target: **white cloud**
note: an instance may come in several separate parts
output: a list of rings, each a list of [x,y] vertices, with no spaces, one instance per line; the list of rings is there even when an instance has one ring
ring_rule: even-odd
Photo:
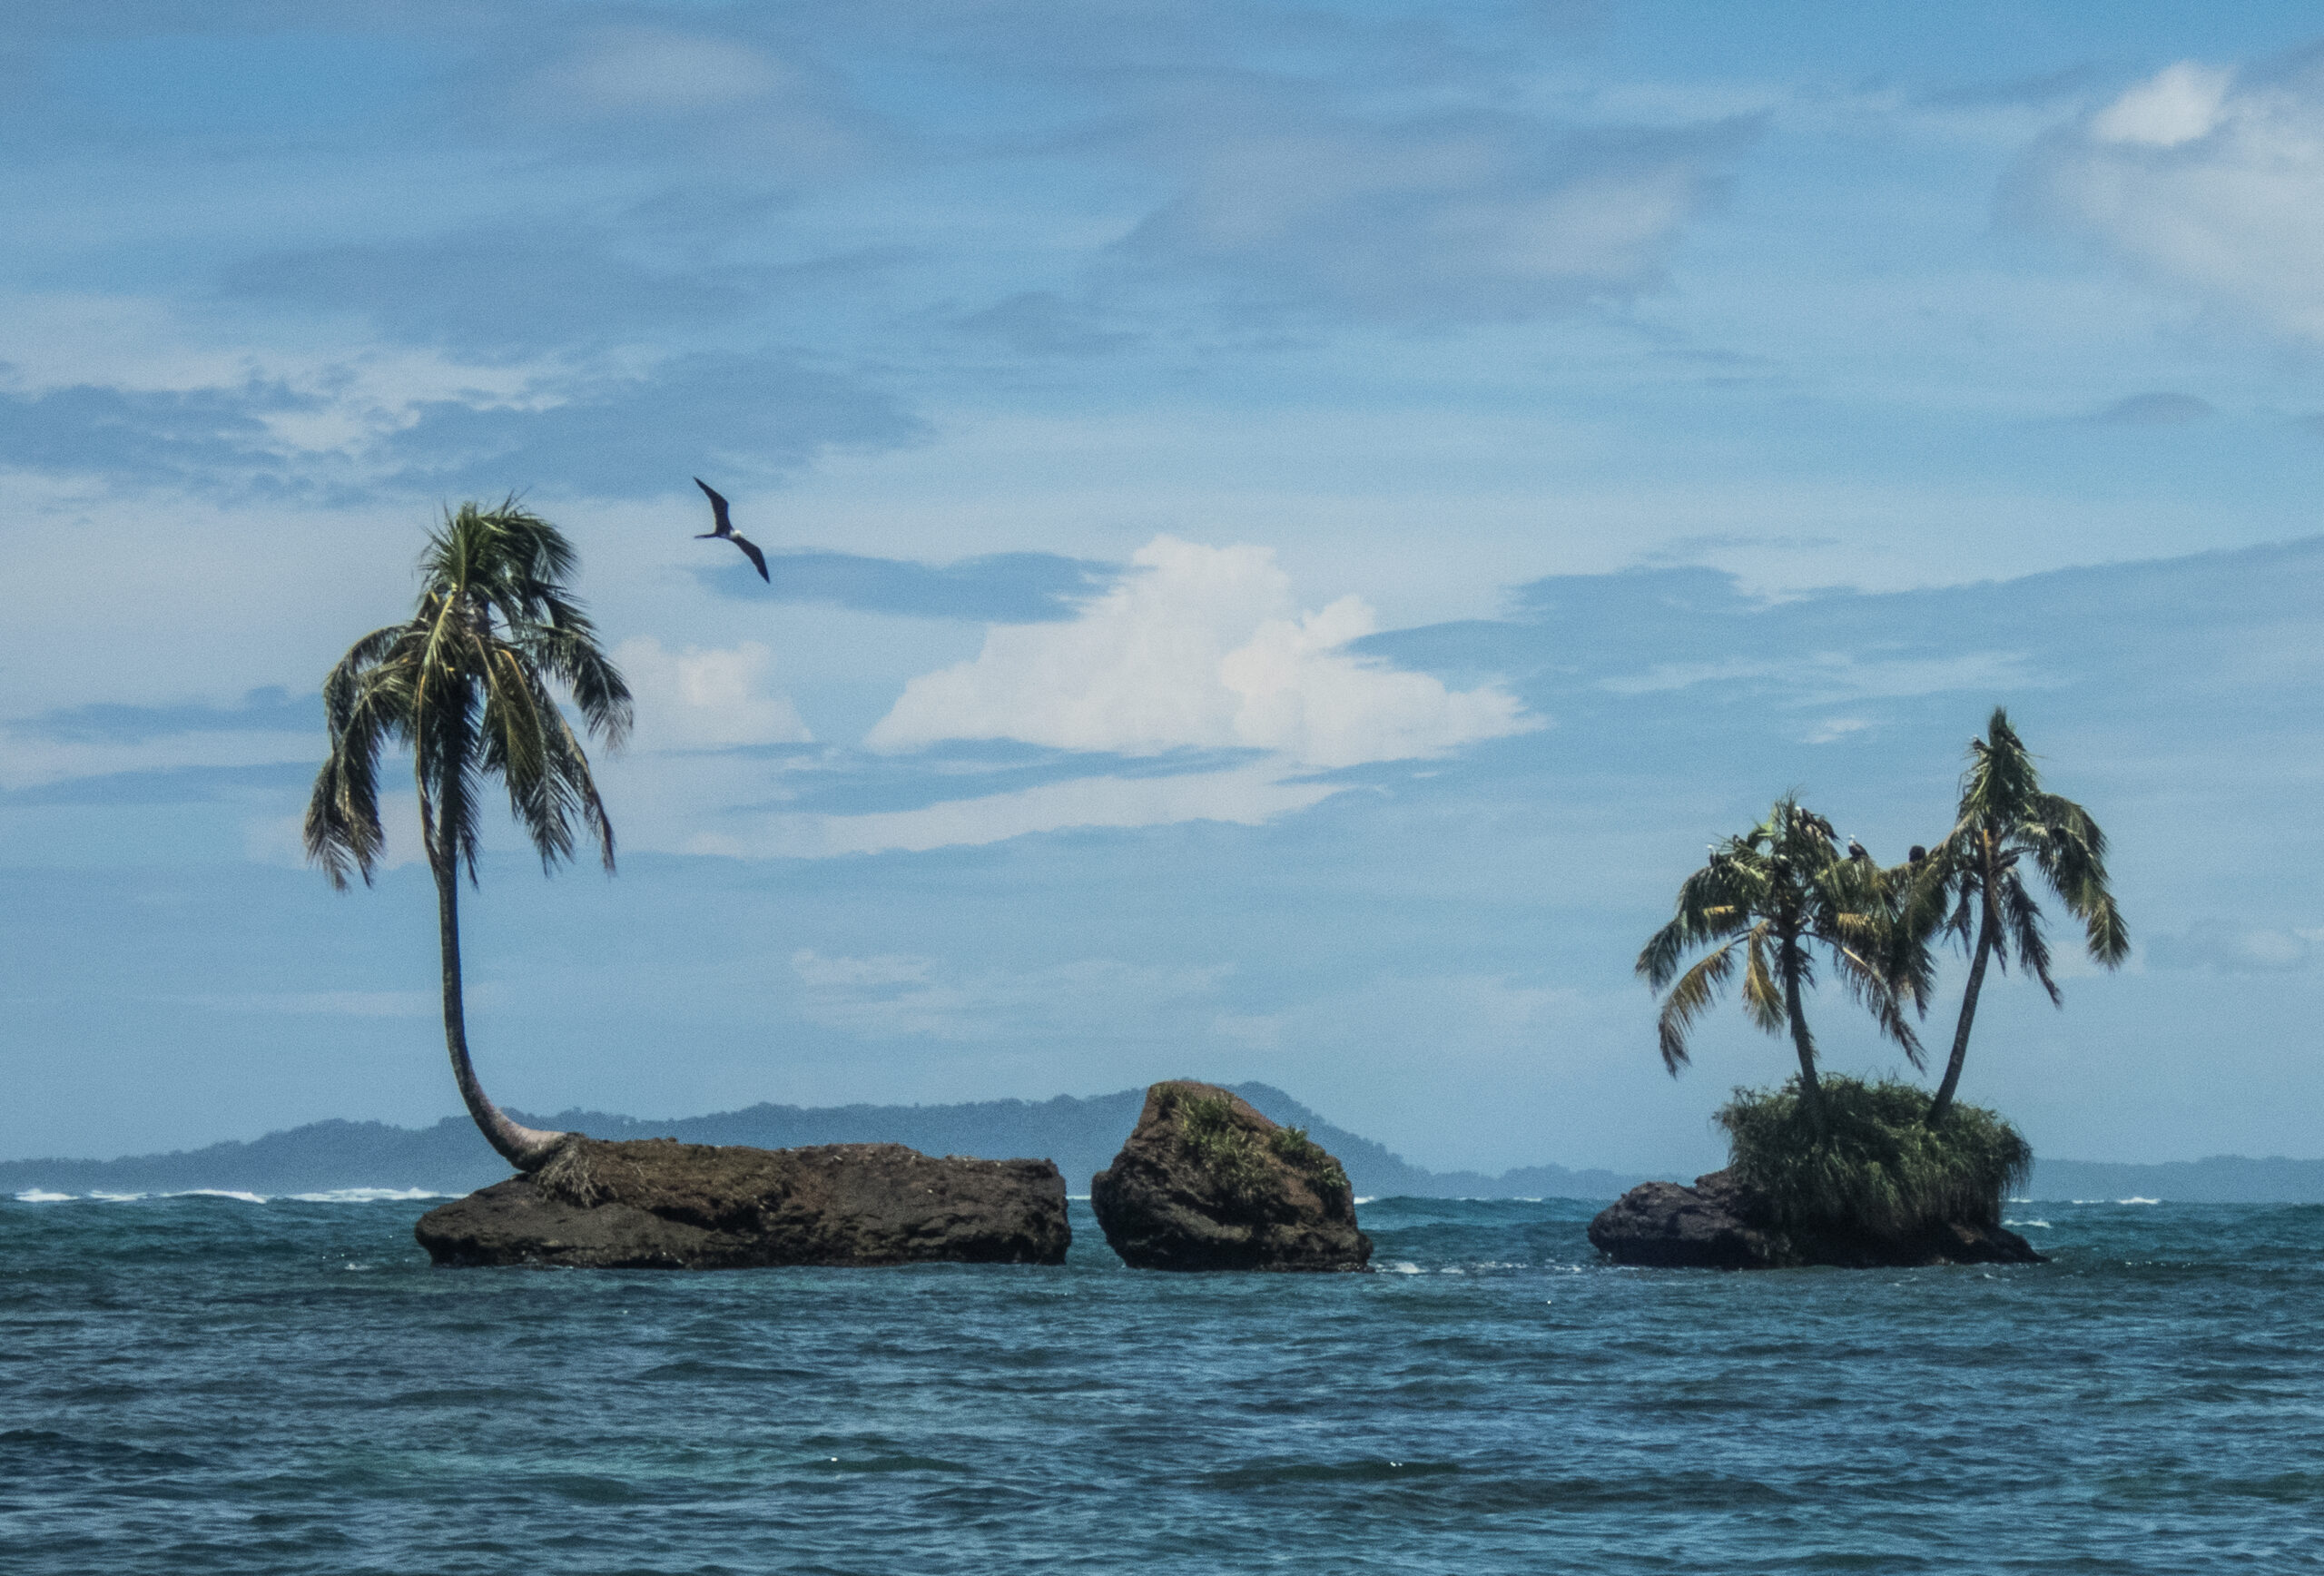
[[[2311,967],[2324,941],[2324,930],[2307,928],[2275,928],[2247,926],[2220,919],[2196,921],[2179,933],[2157,933],[2146,943],[2145,955],[2150,967],[2174,970],[2201,970],[2236,974],[2290,972]]]
[[[1455,693],[1430,675],[1392,670],[1347,652],[1346,645],[1375,629],[1372,609],[1352,596],[1315,612],[1299,613],[1271,549],[1249,546],[1211,547],[1161,536],[1134,556],[1136,569],[1069,623],[992,627],[978,657],[914,679],[865,741],[875,750],[905,751],[948,739],[1009,739],[1065,749],[1147,756],[1178,748],[1248,748],[1266,751],[1285,763],[1318,769],[1437,755],[1467,744],[1538,727],[1515,697],[1493,685]]]
[[[1084,827],[1134,828],[1205,820],[1255,825],[1313,805],[1340,790],[1334,785],[1296,780],[1293,769],[1281,763],[1261,763],[1226,771],[1134,778],[1108,775],[1079,778],[995,795],[948,801],[908,811],[845,814],[777,813],[743,830],[700,833],[685,843],[683,852],[743,857],[815,857],[984,844],[1028,834]]]
[[[1528,116],[1483,110],[1393,123],[1341,113],[1298,93],[1257,91],[1243,89],[1177,101],[1156,129],[1157,157],[1183,169],[1182,192],[1123,239],[1124,255],[1226,275],[1267,299],[1391,320],[1497,321],[1571,310],[1594,300],[1628,298],[1653,287],[1686,224],[1712,202],[1725,171],[1756,133],[1744,123],[1571,131]]]
[[[1732,658],[1711,662],[1657,665],[1641,674],[1601,680],[1601,687],[1622,696],[1672,692],[1705,684],[1755,682],[1794,691],[1798,704],[1872,699],[1907,697],[1964,690],[2013,690],[2040,685],[2043,681],[2019,654],[1991,651],[1970,652],[1949,657],[1857,657],[1850,653],[1827,651],[1779,662],[1758,658]],[[1866,725],[1859,722],[1829,724],[1838,730]]]
[[[1144,1020],[1181,1003],[1212,998],[1227,967],[1160,968],[1098,958],[1026,970],[969,970],[921,956],[827,957],[812,950],[800,950],[790,961],[803,990],[802,1011],[812,1022],[872,1039],[926,1038],[945,1040],[978,1040],[1033,1031],[1119,1034],[1126,1021]]]
[[[688,647],[673,653],[651,636],[623,641],[613,656],[632,688],[636,708],[635,743],[641,750],[693,750],[806,742],[812,737],[788,695],[769,687],[774,655],[766,645],[748,640],[730,648]]]
[[[2230,70],[2190,62],[2174,64],[2131,89],[2091,117],[2090,134],[2098,141],[2173,147],[2208,134],[2218,123],[2234,74]]]
[[[0,730],[0,790],[12,790],[115,773],[202,768],[227,768],[320,762],[324,743],[319,735],[308,733],[195,731],[131,742],[56,740],[32,732]]]
[[[2277,332],[2305,340],[2324,340],[2324,60],[2310,58],[2274,70],[2236,70],[2191,63],[2174,64],[2034,147],[2018,174],[2014,199],[2029,218],[2093,236],[2130,266],[2162,281],[2182,287]]]
[[[615,28],[600,33],[592,43],[546,73],[541,85],[550,93],[576,96],[592,108],[618,113],[684,113],[721,108],[766,96],[793,84],[797,73],[764,52],[743,43],[645,28]]]

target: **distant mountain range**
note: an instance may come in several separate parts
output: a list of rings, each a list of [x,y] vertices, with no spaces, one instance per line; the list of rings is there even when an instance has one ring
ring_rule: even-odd
[[[371,1187],[464,1194],[510,1174],[467,1118],[460,1116],[421,1129],[336,1119],[193,1150],[108,1160],[44,1159],[0,1162],[0,1197],[25,1191],[154,1193],[208,1188],[275,1195]],[[666,1137],[691,1142],[782,1148],[830,1143],[894,1141],[933,1154],[1056,1159],[1072,1194],[1087,1193],[1090,1175],[1108,1165],[1135,1124],[1146,1093],[1140,1088],[1097,1097],[927,1106],[805,1108],[763,1103],[742,1110],[659,1122],[573,1109],[547,1118],[515,1112],[522,1121],[613,1139]],[[1474,1171],[1433,1172],[1413,1166],[1383,1146],[1330,1124],[1288,1094],[1263,1083],[1231,1086],[1272,1120],[1304,1128],[1344,1165],[1359,1197],[1612,1198],[1645,1177],[1540,1165],[1489,1176]],[[2150,1198],[2191,1202],[2324,1202],[2324,1160],[2219,1158],[2144,1166],[2045,1159],[2038,1163],[2030,1197],[2043,1200]]]
[[[44,1159],[0,1162],[0,1197],[25,1191],[151,1193],[210,1188],[273,1195],[368,1187],[465,1193],[510,1174],[464,1116],[416,1130],[374,1122],[327,1121],[200,1149],[110,1160]],[[831,1143],[894,1141],[933,1154],[1050,1157],[1058,1163],[1071,1193],[1085,1194],[1092,1174],[1108,1165],[1135,1125],[1147,1091],[1137,1088],[1098,1097],[924,1106],[810,1108],[763,1104],[732,1112],[658,1122],[577,1109],[546,1118],[511,1112],[524,1122],[612,1139],[669,1137],[690,1142],[783,1148]],[[1551,1166],[1521,1168],[1493,1177],[1472,1172],[1434,1173],[1412,1166],[1383,1146],[1330,1124],[1286,1093],[1262,1083],[1231,1086],[1274,1121],[1304,1128],[1344,1164],[1359,1196],[1612,1197],[1642,1177]]]

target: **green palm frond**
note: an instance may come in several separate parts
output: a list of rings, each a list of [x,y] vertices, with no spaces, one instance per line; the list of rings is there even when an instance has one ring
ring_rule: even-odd
[[[368,882],[384,846],[377,808],[379,756],[390,744],[411,750],[429,859],[476,878],[486,779],[497,777],[507,789],[511,813],[547,867],[573,857],[584,833],[612,868],[614,837],[582,744],[581,731],[617,748],[631,727],[633,709],[628,687],[599,645],[586,615],[564,584],[576,567],[577,557],[562,532],[511,498],[490,509],[469,503],[447,512],[419,555],[420,590],[412,618],[369,634],[350,649],[326,682],[324,698],[332,744],[310,803],[306,837],[309,854],[340,885],[354,874]],[[580,715],[581,733],[568,721],[555,691],[561,686]]]
[[[1742,993],[1743,1003],[1754,1025],[1768,1035],[1780,1035],[1786,1023],[1786,1008],[1782,991],[1776,980],[1768,958],[1768,935],[1765,926],[1757,927],[1749,933],[1746,972]]]
[[[1681,976],[1666,997],[1659,1020],[1659,1047],[1667,1069],[1674,1076],[1689,1059],[1686,1036],[1693,1021],[1715,1000],[1717,990],[1734,971],[1736,949],[1744,943],[1739,937],[1707,955]]]
[[[1658,1038],[1666,1067],[1674,1073],[1688,1061],[1686,1032],[1733,972],[1739,941],[1744,965],[1742,1005],[1756,1028],[1775,1036],[1790,1029],[1807,1077],[1814,1057],[1813,1040],[1798,1002],[1816,981],[1816,947],[1829,956],[1849,990],[1870,1008],[1883,1032],[1898,1039],[1917,1065],[1920,1051],[1908,1020],[1911,1009],[1925,1008],[1927,971],[1925,945],[1915,954],[1898,941],[1910,882],[1885,872],[1868,858],[1841,854],[1831,822],[1787,794],[1749,832],[1712,845],[1707,863],[1682,881],[1672,919],[1650,938],[1638,959],[1637,972],[1658,990],[1668,986]],[[1688,953],[1705,945],[1715,950],[1681,973]],[[1941,907],[1945,896],[1933,890],[1923,901]]]

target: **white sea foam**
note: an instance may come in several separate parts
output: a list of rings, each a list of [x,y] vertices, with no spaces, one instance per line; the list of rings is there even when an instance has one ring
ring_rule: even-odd
[[[2132,1197],[2115,1200],[2118,1205],[2157,1205],[2161,1203],[2161,1199],[2150,1197]]]
[[[153,1199],[196,1197],[215,1197],[261,1205],[279,1199],[314,1203],[350,1203],[406,1202],[452,1197],[440,1191],[424,1188],[353,1187],[285,1195],[271,1196],[245,1190],[199,1188],[156,1193],[92,1190],[85,1197],[94,1201],[123,1203]],[[84,1196],[32,1188],[14,1195],[19,1202],[36,1203],[70,1201]]]
[[[2038,1228],[2047,1229],[2052,1227],[2052,1223],[2042,1219],[2004,1219],[2003,1223],[2005,1226],[2023,1229]]]
[[[1424,1273],[1418,1265],[1408,1261],[1392,1261],[1376,1266],[1377,1270],[1382,1273],[1406,1275],[1419,1275]]]

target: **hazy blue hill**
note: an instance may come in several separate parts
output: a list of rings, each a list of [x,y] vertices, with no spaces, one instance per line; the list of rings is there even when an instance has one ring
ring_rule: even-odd
[[[419,1129],[337,1119],[194,1150],[109,1160],[45,1159],[0,1162],[0,1197],[22,1191],[153,1193],[209,1188],[281,1195],[370,1187],[464,1193],[510,1174],[464,1116]],[[1135,1124],[1145,1090],[1130,1089],[1103,1096],[931,1106],[805,1108],[765,1103],[735,1111],[657,1122],[579,1109],[520,1119],[612,1138],[673,1137],[685,1141],[781,1148],[826,1143],[895,1141],[934,1154],[1053,1157],[1076,1195],[1108,1162]],[[1385,1147],[1331,1124],[1284,1091],[1258,1082],[1233,1086],[1256,1107],[1279,1122],[1304,1127],[1344,1165],[1360,1197],[1612,1198],[1643,1177],[1551,1166],[1525,1167],[1493,1176],[1471,1171],[1433,1172],[1411,1165]],[[2199,1161],[2143,1165],[2047,1160],[2038,1162],[2028,1197],[2043,1200],[2147,1197],[2189,1202],[2324,1202],[2324,1160],[2217,1157]]]
[[[44,1159],[0,1162],[0,1194],[38,1189],[77,1194],[159,1192],[210,1188],[277,1194],[379,1187],[464,1193],[509,1174],[466,1118],[454,1118],[420,1130],[338,1119],[190,1151],[108,1160]],[[609,1139],[666,1137],[694,1142],[782,1148],[824,1143],[895,1141],[934,1154],[1049,1157],[1058,1162],[1072,1193],[1086,1193],[1091,1174],[1108,1165],[1137,1121],[1143,1088],[1101,1096],[938,1106],[806,1108],[770,1104],[695,1118],[655,1121],[572,1109],[547,1118],[519,1113],[521,1119]],[[1305,1128],[1344,1163],[1360,1196],[1610,1197],[1641,1178],[1551,1166],[1522,1168],[1498,1177],[1470,1172],[1435,1174],[1410,1165],[1382,1145],[1335,1127],[1278,1088],[1250,1082],[1234,1088],[1274,1120]]]
[[[2039,1160],[2027,1197],[2044,1201],[2118,1199],[2138,1197],[2181,1202],[2247,1202],[2324,1203],[2324,1159],[2255,1158],[2222,1156],[2190,1162],[2122,1164],[2065,1160]]]

